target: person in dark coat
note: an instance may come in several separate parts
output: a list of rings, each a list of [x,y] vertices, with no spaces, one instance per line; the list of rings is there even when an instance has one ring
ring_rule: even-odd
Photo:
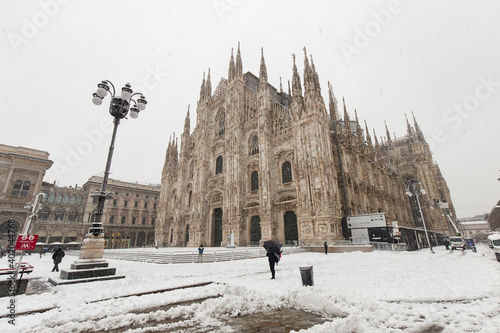
[[[268,258],[270,269],[272,276],[271,280],[272,279],[275,279],[275,265],[278,260],[277,258],[277,254],[273,252],[269,252],[269,250],[266,254],[266,255]]]
[[[200,244],[200,247],[198,249],[199,252],[198,257],[198,263],[203,263],[203,255],[204,249],[203,244]]]
[[[324,249],[326,255],[328,252],[328,246],[326,240],[324,243]]]
[[[61,247],[58,247],[54,252],[52,256],[52,258],[54,263],[54,267],[52,270],[52,272],[56,271],[59,272],[59,268],[58,267],[59,263],[61,263],[62,259],[65,255],[65,254]]]

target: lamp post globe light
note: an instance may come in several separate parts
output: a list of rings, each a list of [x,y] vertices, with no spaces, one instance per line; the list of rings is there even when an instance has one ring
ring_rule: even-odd
[[[433,254],[435,253],[433,250],[432,245],[430,241],[424,218],[421,207],[419,199],[418,190],[417,186],[420,186],[420,190],[421,194],[425,195],[427,193],[420,182],[414,179],[410,179],[407,181],[406,188],[406,194],[410,197],[415,196],[419,211],[420,217],[421,217],[425,232],[427,241],[429,245],[430,250]]]
[[[110,93],[110,98],[109,113],[113,116],[114,120],[113,122],[114,126],[105,169],[102,185],[100,191],[95,191],[91,196],[98,199],[97,206],[93,213],[91,226],[86,236],[86,240],[93,239],[102,239],[97,249],[95,246],[89,246],[88,251],[84,251],[84,246],[82,246],[82,250],[80,254],[80,259],[97,259],[102,257],[104,246],[104,232],[102,222],[105,200],[111,198],[111,194],[106,193],[107,185],[114,148],[117,129],[121,119],[125,118],[128,115],[135,120],[138,116],[140,111],[145,110],[147,102],[145,97],[139,92],[134,93],[129,83],[125,84],[122,88],[119,96],[116,95],[117,92],[114,85],[108,80],[104,80],[98,84],[97,90],[93,95],[92,102],[96,105],[101,105],[103,100]]]

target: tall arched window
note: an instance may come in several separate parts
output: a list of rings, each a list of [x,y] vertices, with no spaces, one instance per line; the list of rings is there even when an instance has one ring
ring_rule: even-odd
[[[15,195],[15,196],[19,195],[20,192],[22,187],[22,182],[21,180],[17,180],[14,184],[11,194],[11,195]]]
[[[71,196],[70,200],[70,204],[76,204],[76,196],[72,195],[74,196]]]
[[[225,133],[225,112],[221,112],[219,118],[219,124],[218,135],[221,136]]]
[[[192,206],[191,205],[192,195],[192,191],[190,191],[189,194],[188,203],[188,207]]]
[[[62,194],[58,194],[56,198],[56,203],[60,204],[62,202],[62,198],[63,198]]]
[[[222,156],[218,156],[216,160],[216,170],[215,174],[222,174],[223,170],[223,160]]]
[[[63,202],[64,204],[68,204],[69,202],[70,197],[67,193],[64,197]]]
[[[78,196],[77,201],[77,205],[83,204],[82,203],[83,199],[82,196]]]
[[[291,163],[288,161],[287,161],[283,163],[282,168],[282,181],[283,183],[287,183],[292,182],[292,176]]]
[[[258,136],[256,135],[254,135],[250,143],[249,150],[249,154],[250,156],[258,154],[259,152]]]
[[[44,196],[42,198],[42,203],[46,203],[48,199],[48,193],[44,193]]]
[[[25,196],[24,197],[28,196],[29,190],[31,186],[31,182],[29,181],[25,181],[22,187],[21,194],[21,196]]]
[[[48,202],[50,203],[54,203],[55,199],[55,195],[56,194],[52,193],[49,195]]]
[[[253,171],[251,175],[251,191],[255,191],[259,189],[259,184],[258,173],[257,171]]]
[[[192,179],[194,176],[194,162],[193,160],[190,164],[189,171],[189,177]]]

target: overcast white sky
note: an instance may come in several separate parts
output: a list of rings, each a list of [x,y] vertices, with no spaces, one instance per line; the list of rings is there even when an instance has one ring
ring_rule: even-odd
[[[119,88],[127,82],[145,94],[149,103],[138,119],[124,119],[119,127],[111,171],[112,178],[143,183],[159,183],[169,136],[182,133],[188,103],[191,105],[191,129],[195,128],[196,108],[203,72],[211,69],[213,92],[221,77],[226,77],[231,50],[240,41],[244,69],[258,75],[261,46],[264,50],[270,84],[278,88],[280,75],[285,88],[292,75],[292,53],[297,54],[297,64],[302,78],[303,46],[313,56],[322,86],[323,96],[327,99],[327,82],[331,81],[338,99],[345,97],[349,112],[352,116],[356,107],[360,121],[366,119],[370,129],[374,128],[379,136],[385,136],[384,119],[392,133],[402,137],[406,131],[405,113],[414,112],[447,181],[459,218],[488,212],[499,199],[500,156],[499,152],[500,56],[500,3],[496,1],[276,1],[224,0],[194,1],[71,1],[67,0],[15,1],[0,0],[0,98],[2,102],[2,119],[0,123],[0,143],[15,146],[22,146],[48,151],[54,164],[47,174],[46,181],[57,181],[59,185],[82,185],[90,176],[104,172],[111,134],[105,125],[113,120],[107,109],[109,97],[98,107],[92,104],[91,97],[99,80],[108,79]]]

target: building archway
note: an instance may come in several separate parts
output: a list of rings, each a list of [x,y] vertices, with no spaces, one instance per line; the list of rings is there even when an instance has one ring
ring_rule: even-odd
[[[63,236],[63,231],[59,229],[58,229],[50,231],[50,235],[48,241],[49,244],[56,242],[62,242]]]
[[[298,233],[297,218],[296,214],[292,211],[287,211],[284,215],[284,222],[285,244],[288,245],[298,245]]]
[[[250,223],[250,244],[253,245],[259,245],[259,243],[261,239],[261,229],[260,222],[261,220],[259,216],[252,216]]]
[[[149,232],[147,238],[147,246],[153,246],[155,241],[155,237],[154,232]]]
[[[222,221],[223,213],[222,208],[215,208],[213,212],[213,242],[212,242],[214,247],[220,247],[222,243]]]
[[[143,247],[145,244],[146,240],[146,236],[145,232],[142,231],[138,233],[137,242],[137,247]]]

